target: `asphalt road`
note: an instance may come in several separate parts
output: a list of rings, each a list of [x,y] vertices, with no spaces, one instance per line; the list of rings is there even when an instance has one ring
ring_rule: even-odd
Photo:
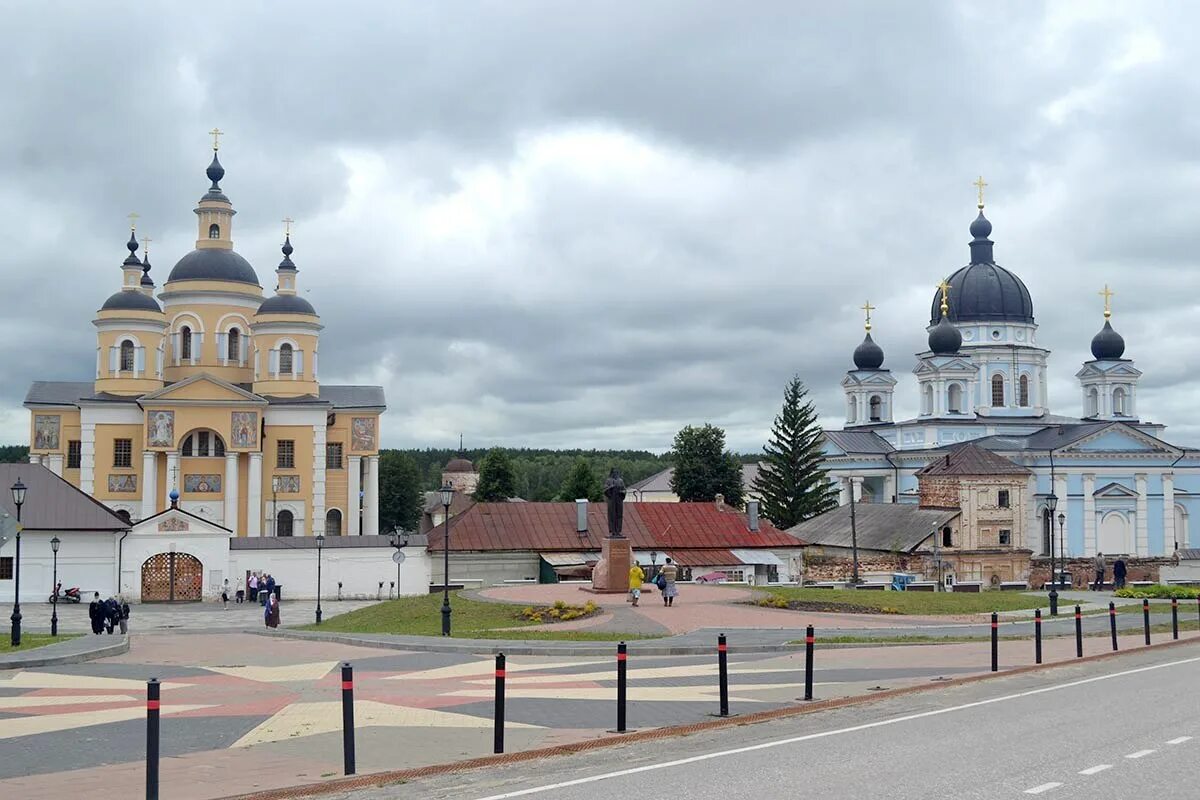
[[[520,764],[342,795],[345,800],[384,800],[406,797],[506,800],[519,797],[592,800],[599,795],[625,797],[660,796],[681,800],[750,796],[770,800],[791,800],[797,796],[851,799],[882,795],[895,800],[937,797],[976,798],[1152,796],[1159,800],[1194,798],[1200,747],[1200,697],[1194,689],[1200,668],[1200,643],[1161,651],[1135,652],[1117,659],[1068,666],[779,721],[597,751],[588,754]]]

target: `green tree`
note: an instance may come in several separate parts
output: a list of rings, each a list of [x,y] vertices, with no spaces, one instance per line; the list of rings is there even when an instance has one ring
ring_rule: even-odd
[[[714,501],[717,494],[722,494],[728,504],[738,508],[742,505],[743,492],[741,466],[737,456],[725,449],[725,432],[720,428],[707,423],[700,427],[688,426],[679,431],[675,437],[671,458],[674,463],[674,471],[671,481],[671,489],[683,502],[702,501]]]
[[[479,468],[479,480],[474,496],[477,501],[486,502],[504,501],[517,495],[516,486],[516,474],[511,460],[506,452],[499,448],[494,448],[485,455]]]
[[[563,482],[557,498],[561,501],[573,501],[579,499],[587,499],[591,501],[597,501],[601,499],[602,493],[601,485],[587,460],[580,455]]]
[[[0,447],[0,463],[28,463],[29,448],[24,445],[4,445]]]
[[[391,450],[381,451],[379,469],[379,496],[380,505],[379,518],[380,532],[387,533],[395,526],[410,531],[418,531],[423,505],[422,478],[417,463],[407,453]]]
[[[753,488],[761,499],[764,517],[783,530],[837,506],[837,494],[830,484],[826,471],[822,468],[823,454],[820,442],[821,432],[813,404],[807,400],[807,390],[799,377],[793,377],[785,389],[783,405],[775,419],[770,437],[764,448],[764,456]]]

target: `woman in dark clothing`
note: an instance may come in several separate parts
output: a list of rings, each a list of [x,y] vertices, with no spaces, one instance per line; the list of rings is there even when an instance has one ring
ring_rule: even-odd
[[[106,615],[105,604],[100,598],[99,592],[96,592],[93,600],[89,605],[89,616],[93,634],[101,634],[103,630]]]
[[[1114,584],[1114,589],[1119,589],[1124,588],[1126,581],[1127,565],[1123,559],[1118,559],[1114,564],[1113,570]]]

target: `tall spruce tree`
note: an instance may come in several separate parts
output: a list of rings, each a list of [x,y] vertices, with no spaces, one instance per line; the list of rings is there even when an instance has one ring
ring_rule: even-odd
[[[799,377],[793,377],[786,387],[781,411],[775,418],[770,439],[764,447],[764,456],[753,488],[761,499],[763,515],[783,530],[837,506],[837,492],[831,485],[822,466],[823,455],[820,443],[821,432],[813,405],[807,399],[807,390]]]
[[[558,496],[558,500],[569,502],[579,499],[586,499],[592,501],[597,501],[601,499],[602,495],[601,485],[586,459],[580,457],[576,461],[570,472],[565,479],[560,489]]]
[[[722,494],[729,505],[739,508],[742,504],[743,492],[741,465],[737,457],[725,448],[725,432],[720,428],[707,423],[701,427],[688,426],[679,431],[675,437],[671,458],[674,464],[674,471],[671,480],[671,490],[684,502],[713,501],[717,494]]]
[[[507,453],[499,448],[493,448],[484,457],[481,463],[479,480],[473,496],[475,500],[483,502],[505,501],[516,496],[516,477],[514,467]]]

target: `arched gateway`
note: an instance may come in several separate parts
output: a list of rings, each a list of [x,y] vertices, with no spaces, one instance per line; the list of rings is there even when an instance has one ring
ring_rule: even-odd
[[[193,556],[182,553],[171,552],[153,555],[143,563],[141,571],[141,598],[143,602],[163,602],[198,601],[202,600],[203,578],[203,570],[201,562]]]

